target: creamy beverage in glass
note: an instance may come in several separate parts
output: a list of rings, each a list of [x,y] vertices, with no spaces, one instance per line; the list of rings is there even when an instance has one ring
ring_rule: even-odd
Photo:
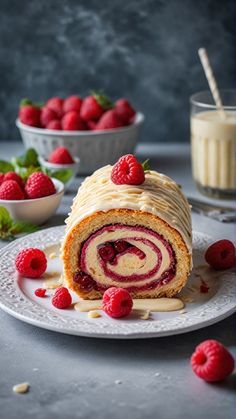
[[[236,195],[236,91],[232,90],[222,90],[220,93],[224,107],[224,116],[219,112],[214,104],[210,92],[201,92],[192,96],[190,100],[191,102],[191,147],[192,167],[193,177],[200,192],[206,195],[217,198],[234,198]]]

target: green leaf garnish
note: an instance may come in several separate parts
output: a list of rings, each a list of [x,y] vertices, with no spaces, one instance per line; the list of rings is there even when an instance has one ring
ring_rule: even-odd
[[[0,173],[5,173],[9,172],[14,171],[14,166],[9,162],[2,160],[0,160]]]
[[[108,110],[113,108],[114,106],[113,102],[109,99],[110,98],[102,93],[104,92],[98,92],[94,91],[93,90],[92,95],[96,100],[101,107],[105,110]]]
[[[151,170],[150,164],[150,160],[148,159],[146,160],[141,164],[143,168],[144,172],[146,172],[146,173]]]
[[[35,172],[39,172],[43,170],[41,169],[40,165],[39,167],[29,166],[31,167],[21,167],[16,165],[15,168],[16,173],[20,175],[24,181],[25,182],[26,182],[28,178],[31,174]]]
[[[19,166],[22,167],[28,167],[32,166],[35,167],[39,167],[38,156],[38,155],[35,149],[31,148],[29,149],[27,149],[25,153],[22,155],[13,159],[14,164]]]
[[[30,223],[18,221],[14,222],[6,208],[2,206],[0,206],[0,239],[5,240],[11,240],[15,239],[15,235],[17,235],[23,233],[29,233],[34,232],[38,230],[38,226],[35,225]]]
[[[35,225],[30,223],[18,221],[14,223],[10,229],[10,233],[14,235],[20,234],[23,233],[30,233],[34,232],[38,230],[38,226]]]
[[[52,170],[46,168],[42,168],[43,170],[48,176],[53,177],[59,180],[64,183],[64,184],[68,182],[73,175],[73,171],[70,169],[64,169],[56,171],[52,171]]]

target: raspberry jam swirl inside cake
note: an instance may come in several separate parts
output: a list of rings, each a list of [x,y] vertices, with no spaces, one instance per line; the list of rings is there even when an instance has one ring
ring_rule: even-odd
[[[132,292],[152,289],[169,283],[173,278],[175,274],[175,256],[172,247],[163,236],[145,227],[139,226],[131,226],[119,224],[105,226],[94,233],[83,243],[79,257],[78,270],[74,275],[74,281],[82,291],[90,291],[93,289],[102,292],[112,286],[122,287],[127,289]]]

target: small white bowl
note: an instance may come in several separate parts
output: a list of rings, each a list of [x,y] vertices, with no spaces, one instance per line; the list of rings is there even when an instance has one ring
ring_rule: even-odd
[[[51,170],[49,171],[55,172],[61,170],[66,170],[68,169],[72,171],[72,175],[70,179],[64,184],[65,186],[65,190],[71,184],[73,180],[76,176],[77,175],[80,163],[80,159],[77,157],[73,157],[74,163],[72,164],[58,164],[52,163],[46,160],[44,157],[40,156],[39,155],[38,159],[41,166],[45,168]]]
[[[6,208],[10,214],[12,218],[16,221],[23,221],[38,225],[40,225],[47,221],[56,211],[61,201],[61,199],[64,193],[64,184],[60,181],[54,178],[51,178],[54,184],[56,189],[56,193],[45,197],[33,199],[17,200],[4,200],[0,199],[0,205]]]
[[[141,129],[145,118],[142,113],[137,112],[134,121],[131,125],[115,129],[96,131],[65,131],[51,130],[33,127],[23,124],[17,118],[16,124],[19,129],[24,144],[26,148],[33,148],[42,156],[47,156],[56,148],[60,146],[66,147],[73,157],[78,156],[81,161],[79,168],[79,174],[89,174],[99,168],[108,164],[113,164],[123,155],[133,153],[139,138]]]

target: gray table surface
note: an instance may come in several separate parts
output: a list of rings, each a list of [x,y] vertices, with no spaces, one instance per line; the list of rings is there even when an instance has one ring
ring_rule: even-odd
[[[84,418],[93,419],[121,418],[134,419],[179,419],[185,417],[189,419],[201,418],[230,419],[235,417],[235,393],[236,375],[232,375],[226,382],[219,384],[208,384],[198,378],[192,373],[189,362],[190,356],[197,344],[206,339],[211,338],[221,340],[236,356],[235,315],[229,318],[205,329],[181,335],[162,338],[139,340],[107,340],[69,336],[45,330],[23,323],[0,310],[0,417],[4,419],[15,419],[40,418],[57,419]],[[191,177],[189,149],[188,145],[161,145],[147,144],[138,146],[137,153],[140,159],[151,158],[152,167],[171,176],[182,185],[184,192],[190,196],[199,196],[195,188]],[[193,229],[211,234],[215,238],[233,238],[234,233],[232,224],[223,224],[198,215],[193,214]],[[62,224],[81,179],[77,178],[71,189],[64,197],[63,201],[56,215],[44,227]],[[22,143],[12,143],[0,143],[0,160],[22,152]],[[12,385],[25,381],[29,382],[31,387],[29,393],[22,395],[13,394]],[[6,245],[0,242],[0,247]]]

